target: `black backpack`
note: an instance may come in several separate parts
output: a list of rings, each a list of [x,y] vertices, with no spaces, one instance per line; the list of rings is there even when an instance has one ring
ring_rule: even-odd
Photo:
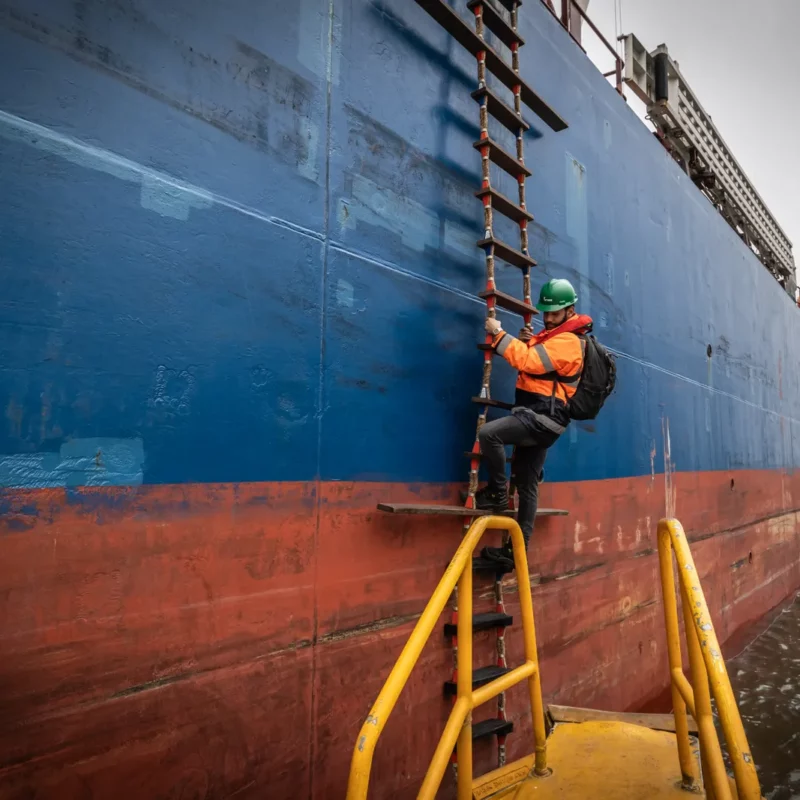
[[[579,334],[584,350],[584,358],[583,367],[577,389],[567,406],[570,417],[575,420],[590,420],[596,418],[605,401],[615,388],[616,378],[616,364],[614,356],[592,336]]]

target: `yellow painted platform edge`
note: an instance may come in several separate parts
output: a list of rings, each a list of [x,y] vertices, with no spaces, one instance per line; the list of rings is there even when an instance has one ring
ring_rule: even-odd
[[[483,775],[473,780],[472,789],[474,800],[484,800],[523,781],[533,775],[534,761],[534,755],[529,755]]]

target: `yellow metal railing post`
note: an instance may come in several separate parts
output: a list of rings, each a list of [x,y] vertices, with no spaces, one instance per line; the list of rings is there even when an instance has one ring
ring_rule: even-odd
[[[668,532],[659,529],[658,541],[660,566],[669,667],[671,676],[679,674],[683,677],[680,638],[673,570],[672,548]],[[686,711],[686,704],[674,676],[671,681],[671,688],[678,752],[683,786],[688,789],[693,788],[696,784],[697,777],[691,752]]]
[[[454,748],[458,757],[458,800],[469,800],[472,794],[472,751],[471,714],[473,708],[527,678],[531,703],[536,751],[535,774],[547,775],[544,718],[540,684],[531,592],[523,536],[517,522],[509,517],[481,517],[471,525],[419,619],[360,731],[353,753],[346,800],[364,800],[367,795],[374,751],[379,738],[406,682],[455,587],[459,586],[457,688],[457,697],[418,794],[418,800],[434,800]],[[472,687],[472,554],[487,528],[510,531],[518,577],[526,663],[474,691]]]
[[[681,585],[682,602],[692,685],[695,705],[695,718],[698,728],[701,758],[707,795],[714,800],[732,800],[719,741],[714,724],[712,708],[707,675],[686,594]]]
[[[469,702],[470,708],[460,732],[457,743],[457,800],[471,800],[473,768],[472,755],[472,726],[471,721],[473,701],[472,692],[473,650],[472,612],[473,600],[473,576],[471,568],[463,569],[459,582],[458,596],[459,602],[457,624],[458,649],[457,660],[457,696],[459,700],[465,697]]]
[[[513,548],[515,565],[517,577],[520,607],[523,629],[525,662],[533,664],[533,671],[528,680],[528,689],[532,712],[532,719],[535,744],[535,756],[534,771],[536,775],[543,776],[548,774],[546,754],[546,735],[541,687],[532,599],[525,543],[521,530],[518,525],[510,531]]]
[[[683,528],[676,519],[659,521],[658,532],[662,581],[664,585],[665,619],[669,616],[666,607],[674,608],[675,600],[672,572],[672,550],[677,562],[692,679],[691,694],[680,669],[674,670],[670,659],[672,685],[678,689],[681,696],[691,699],[700,735],[704,780],[708,797],[724,800],[731,795],[711,712],[710,695],[714,697],[733,769],[738,800],[760,800],[760,786],[733,692],[696,569]],[[670,629],[672,622],[667,622],[668,649],[674,646]],[[672,599],[667,599],[668,589]]]

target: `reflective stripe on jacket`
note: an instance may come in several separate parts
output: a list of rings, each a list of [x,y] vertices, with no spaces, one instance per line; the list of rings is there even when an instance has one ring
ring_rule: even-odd
[[[583,363],[583,349],[581,341],[575,333],[564,332],[550,338],[545,342],[537,344],[536,337],[529,342],[523,342],[509,335],[504,336],[496,347],[496,352],[504,357],[509,364],[519,371],[516,387],[520,390],[549,397],[554,394],[556,399],[566,403],[575,394]],[[555,379],[555,393],[553,390]]]
[[[592,330],[592,319],[585,315],[575,315],[555,329],[541,331],[528,342],[524,342],[504,332],[500,332],[494,342],[496,353],[504,357],[507,362],[519,372],[516,386],[519,391],[555,400],[565,405],[576,391],[583,365],[584,344],[579,336]]]

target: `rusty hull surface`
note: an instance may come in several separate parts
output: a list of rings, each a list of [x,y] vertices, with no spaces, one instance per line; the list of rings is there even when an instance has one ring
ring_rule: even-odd
[[[209,797],[340,797],[356,731],[461,535],[459,523],[382,515],[373,508],[384,497],[434,502],[452,499],[452,488],[344,483],[290,483],[5,492],[0,549],[3,634],[0,798]],[[658,586],[655,525],[663,507],[663,480],[649,477],[542,486],[544,504],[582,510],[579,516],[541,520],[529,552],[546,701],[617,710],[634,709],[666,684],[667,668]],[[800,476],[773,472],[675,474],[678,512],[686,527],[719,635],[722,640],[775,605],[800,584],[799,534]],[[430,643],[379,745],[374,774],[380,797],[413,797],[448,712],[440,687],[452,667],[444,636]],[[510,759],[525,755],[528,729],[524,698],[517,687],[509,693],[508,708],[517,728],[508,741]],[[476,666],[493,658],[493,633],[476,638]],[[476,748],[476,769],[491,769],[493,747],[483,742]],[[507,636],[510,664],[521,658],[521,642],[511,627]],[[488,584],[479,587],[476,608],[490,605]],[[510,613],[515,613],[513,577],[507,579]]]

